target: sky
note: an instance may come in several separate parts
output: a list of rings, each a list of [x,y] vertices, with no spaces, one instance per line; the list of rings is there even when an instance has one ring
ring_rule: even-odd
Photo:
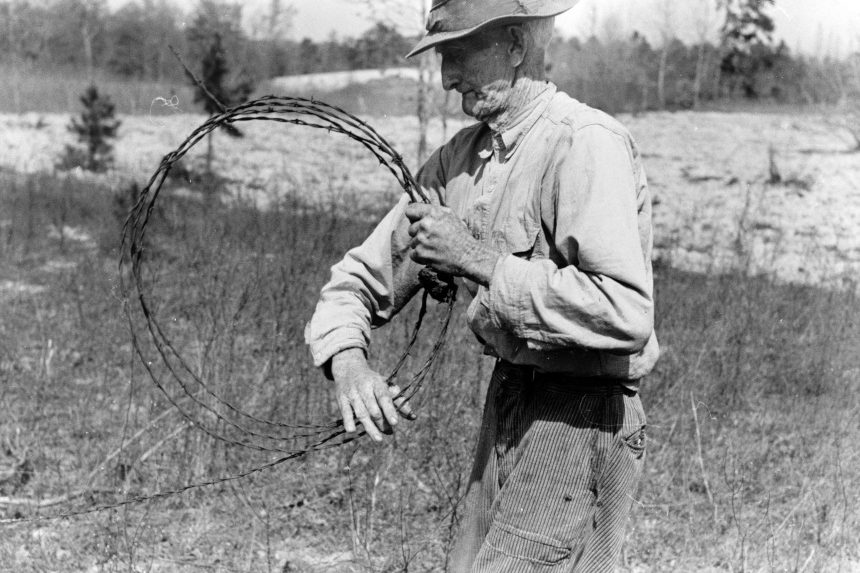
[[[790,48],[811,55],[842,55],[860,49],[860,0],[777,0],[776,7],[772,12],[776,25],[776,38],[785,40]],[[607,34],[630,33],[635,29],[644,33],[657,44],[666,11],[658,8],[671,0],[583,0],[575,8],[557,19],[557,28],[562,36],[588,36],[593,30],[599,36]],[[292,33],[295,38],[309,37],[315,40],[325,39],[334,32],[340,37],[356,37],[373,24],[367,13],[366,3],[356,0],[292,0],[296,15]],[[670,3],[677,8],[669,13],[672,27],[681,39],[692,40],[696,37],[696,22],[703,18],[695,13],[695,6],[701,5],[702,0],[675,0]],[[248,10],[267,5],[268,0],[249,0],[244,3]],[[411,7],[417,0],[400,0]]]

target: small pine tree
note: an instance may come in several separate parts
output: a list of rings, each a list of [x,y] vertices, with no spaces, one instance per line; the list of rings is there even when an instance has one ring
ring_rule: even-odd
[[[199,0],[198,5],[185,32],[186,39],[193,58],[200,63],[199,79],[193,72],[187,70],[189,78],[195,86],[195,102],[202,104],[207,113],[214,114],[222,111],[221,106],[228,107],[246,100],[253,89],[253,83],[244,73],[236,75],[231,73],[231,69],[236,62],[231,62],[230,53],[240,53],[248,43],[240,24],[242,17],[242,5],[231,0]],[[207,136],[206,175],[212,177],[213,142],[212,132]],[[239,137],[243,134],[232,124],[225,124],[220,127],[231,136]]]
[[[121,122],[115,118],[115,107],[108,96],[99,94],[97,87],[91,83],[80,98],[84,109],[79,117],[73,117],[67,128],[70,132],[76,135],[78,142],[83,148],[67,145],[58,167],[66,169],[76,167],[96,172],[103,171],[113,163],[113,145],[111,140],[115,138]]]
[[[243,79],[232,86],[227,85],[229,70],[226,53],[220,33],[216,31],[210,35],[207,48],[202,60],[201,81],[204,86],[196,85],[194,99],[195,103],[202,103],[206,113],[215,114],[223,111],[218,103],[229,106],[246,100],[253,90],[253,83],[247,78]],[[209,133],[207,149],[206,168],[207,173],[211,174],[212,152],[212,139]],[[233,137],[242,137],[241,131],[231,124],[225,124],[221,126],[227,134]],[[218,100],[214,102],[213,97]]]
[[[253,83],[247,78],[243,78],[232,86],[228,86],[226,82],[229,72],[226,54],[220,33],[216,32],[211,35],[209,46],[202,60],[202,75],[201,80],[206,89],[223,105],[228,106],[245,101],[253,90]],[[194,98],[194,103],[202,103],[206,112],[210,114],[218,113],[223,110],[206,92],[201,86],[196,86]],[[241,137],[241,133],[234,125],[226,124],[222,127],[233,137]]]
[[[773,47],[774,20],[766,11],[774,6],[775,0],[721,0],[720,4],[725,11],[725,19],[721,29],[721,39],[723,54],[720,69],[727,82],[731,93],[739,90],[746,98],[754,98],[760,96],[756,80],[758,74],[773,67],[774,59],[777,54]]]

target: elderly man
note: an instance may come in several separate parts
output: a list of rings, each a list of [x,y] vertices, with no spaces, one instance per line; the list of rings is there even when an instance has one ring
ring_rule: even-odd
[[[461,93],[463,111],[478,120],[436,151],[419,172],[418,182],[444,206],[408,204],[405,198],[384,218],[365,242],[334,267],[306,333],[315,363],[334,379],[336,396],[347,431],[355,431],[356,418],[375,441],[399,423],[398,408],[406,414],[409,408],[392,402],[395,391],[365,361],[371,326],[386,322],[420,289],[418,274],[423,265],[461,278],[473,297],[467,312],[468,322],[487,353],[498,358],[489,387],[467,498],[468,508],[451,561],[456,572],[611,571],[617,559],[644,458],[645,418],[638,395],[640,379],[652,369],[658,354],[653,328],[650,199],[637,148],[626,129],[610,117],[570,98],[544,79],[545,51],[551,36],[554,16],[572,7],[578,0],[435,0],[429,15],[426,35],[409,56],[434,47],[441,57],[443,87]]]

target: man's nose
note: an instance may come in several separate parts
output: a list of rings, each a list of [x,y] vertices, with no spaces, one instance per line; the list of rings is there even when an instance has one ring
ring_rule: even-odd
[[[441,74],[442,86],[444,90],[448,91],[456,88],[459,83],[459,73],[455,66],[451,62],[449,58],[442,57]]]

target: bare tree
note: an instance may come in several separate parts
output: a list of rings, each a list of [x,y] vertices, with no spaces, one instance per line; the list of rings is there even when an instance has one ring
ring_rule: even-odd
[[[19,54],[16,31],[19,27],[16,21],[16,2],[11,2],[2,6],[6,22],[5,39],[3,43],[3,48],[9,52],[15,65],[12,66],[12,76],[10,84],[12,88],[14,108],[20,112],[21,108],[21,72],[20,67],[25,58],[20,58]]]
[[[711,40],[715,38],[717,23],[717,10],[713,0],[698,0],[691,5],[694,11],[693,18],[695,36],[697,47],[697,57],[695,75],[693,86],[693,108],[699,108],[701,96],[703,84],[711,64],[707,47]]]
[[[600,27],[601,32],[599,38],[603,43],[608,44],[619,42],[623,42],[625,39],[626,31],[621,16],[616,13],[610,13],[604,19]]]
[[[270,75],[277,75],[279,52],[279,44],[289,35],[292,30],[296,11],[294,6],[281,0],[269,0],[267,6],[259,10],[250,20],[250,33],[251,37],[266,44],[264,55],[265,59],[266,73]]]
[[[587,38],[596,38],[598,33],[598,27],[599,17],[597,3],[592,3],[590,7],[587,15],[585,18],[587,25]]]
[[[281,0],[269,0],[267,6],[261,9],[250,18],[250,34],[252,38],[273,41],[282,39],[291,32],[296,11],[294,6]]]
[[[93,49],[92,44],[93,38],[95,34],[93,18],[96,13],[97,7],[88,3],[83,3],[83,11],[81,19],[81,31],[85,55],[88,79],[92,82],[94,78]]]
[[[425,23],[429,9],[428,0],[363,0],[366,6],[370,8],[374,18],[378,21],[394,27],[406,35],[412,37],[416,37],[423,33]],[[428,155],[428,143],[427,134],[431,113],[432,101],[430,85],[432,81],[435,64],[435,60],[432,49],[418,55],[418,74],[416,106],[416,115],[419,125],[419,133],[417,145],[417,154],[418,162],[422,163]]]
[[[103,26],[103,19],[106,9],[105,0],[73,0],[67,4],[70,15],[73,20],[71,24],[79,29],[82,44],[87,75],[90,82],[94,82],[94,41],[96,36],[101,30]]]
[[[41,26],[49,29],[50,41],[55,46],[51,48],[61,51],[65,62],[83,63],[89,81],[93,82],[97,51],[96,40],[102,34],[106,12],[106,4],[104,0],[57,0],[47,5],[46,20]],[[28,8],[27,2],[20,2],[18,8]],[[82,62],[77,57],[82,54],[83,58]]]
[[[676,36],[675,31],[674,4],[673,0],[660,0],[657,9],[657,22],[661,43],[661,48],[658,71],[657,84],[657,92],[658,102],[661,109],[666,108],[666,98],[665,85],[668,62],[669,51]]]
[[[843,117],[843,126],[854,139],[854,146],[853,151],[860,152],[860,52],[849,57],[847,64],[847,74],[846,88],[843,92],[838,105],[839,114]]]

